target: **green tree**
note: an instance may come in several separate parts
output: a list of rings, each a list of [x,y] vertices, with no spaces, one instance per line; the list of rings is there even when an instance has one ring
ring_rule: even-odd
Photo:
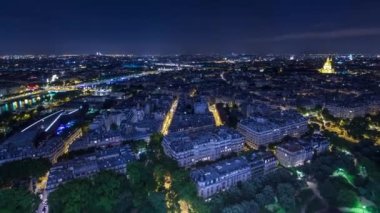
[[[128,191],[128,189],[125,178],[122,176],[118,176],[113,174],[113,173],[108,172],[104,172],[97,175],[95,176],[93,180],[93,184],[92,185],[96,186],[93,191],[94,191],[94,196],[99,198],[97,202],[96,203],[96,208],[103,211],[104,212],[111,212],[118,201],[119,196],[122,192],[127,191]]]
[[[295,192],[296,192],[294,188],[291,184],[285,183],[281,183],[277,185],[277,194],[278,200],[281,206],[287,210],[289,211],[294,209],[295,207]]]
[[[243,182],[242,185],[242,193],[245,200],[253,199],[256,194],[258,190],[258,186],[257,185],[253,183],[248,181],[249,182]]]
[[[359,202],[358,195],[357,197],[356,193],[351,190],[345,189],[341,189],[339,192],[337,199],[337,202],[338,206],[351,207],[356,207]]]
[[[160,188],[164,187],[165,177],[165,175],[168,175],[168,171],[165,169],[163,165],[158,165],[154,167],[153,176],[155,180],[155,181],[159,188],[162,187]]]
[[[242,192],[239,188],[235,187],[233,187],[229,189],[225,196],[225,202],[230,204],[237,203],[241,201],[243,196]]]
[[[152,207],[151,212],[160,213],[164,213],[166,212],[165,199],[165,195],[162,193],[157,192],[153,192],[149,194],[148,199],[150,206]]]
[[[267,203],[267,205],[272,203],[276,201],[274,200],[275,194],[273,188],[269,185],[267,185],[263,188],[262,192],[264,196]]]
[[[10,162],[4,164],[0,166],[0,185],[8,184],[22,180],[26,180],[30,178],[37,178],[42,176],[46,174],[46,172],[50,169],[51,165],[50,161],[46,159],[25,159],[23,160]]]
[[[75,180],[71,182],[64,184],[60,186],[54,192],[50,193],[48,203],[49,201],[50,212],[54,213],[69,212],[83,212],[90,209],[95,202],[92,192],[92,185],[89,179],[81,179],[79,180]]]
[[[253,200],[251,201],[244,201],[240,203],[227,207],[222,210],[222,213],[245,213],[249,212],[252,213],[259,212],[259,208],[258,204],[254,201]]]
[[[150,140],[148,144],[148,155],[149,159],[153,161],[157,161],[162,159],[164,155],[163,149],[161,144],[163,137],[164,136],[160,133],[155,133],[150,136]]]
[[[255,195],[255,199],[260,207],[264,207],[266,205],[270,204],[270,201],[266,200],[266,198],[264,194],[263,193],[259,193]]]
[[[332,116],[328,110],[329,109],[324,108],[321,112],[321,114],[325,120],[333,122],[335,122],[338,120],[333,116]]]
[[[338,190],[331,190],[334,189],[336,186],[328,179],[321,184],[320,183],[319,189],[321,194],[331,205],[335,205],[337,196],[338,196]]]
[[[91,178],[75,180],[60,186],[49,195],[49,204],[51,212],[100,212],[112,212],[129,211],[132,207],[132,195],[126,177],[122,175],[107,171],[98,174]]]
[[[353,137],[357,139],[363,139],[363,135],[367,132],[368,124],[369,124],[366,118],[362,117],[355,117],[350,121],[348,125],[345,126],[345,128],[347,128],[349,134]]]
[[[39,201],[38,197],[25,190],[17,189],[2,189],[4,190],[0,190],[0,212],[5,213],[15,213],[13,212],[22,213],[28,213],[33,212],[37,209]]]
[[[135,207],[139,208],[144,206],[148,193],[155,190],[155,183],[153,177],[153,172],[151,168],[152,167],[146,167],[144,163],[142,162],[134,162],[129,164],[128,165],[127,170],[130,186],[133,193],[133,202]]]

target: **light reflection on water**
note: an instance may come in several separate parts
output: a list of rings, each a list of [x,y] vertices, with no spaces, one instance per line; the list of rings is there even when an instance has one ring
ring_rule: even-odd
[[[47,93],[49,94],[31,96],[31,97],[19,99],[14,101],[10,101],[0,105],[0,114],[4,113],[5,112],[13,112],[13,111],[25,109],[30,108],[45,102],[50,102],[54,99],[55,93]]]

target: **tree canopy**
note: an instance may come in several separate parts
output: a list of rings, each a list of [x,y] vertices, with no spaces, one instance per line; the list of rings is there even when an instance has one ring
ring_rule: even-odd
[[[49,201],[50,212],[56,213],[71,212],[124,212],[129,211],[132,207],[132,197],[127,178],[123,175],[107,171],[95,175],[91,178],[75,180],[60,186],[54,191],[50,193],[48,203]]]
[[[47,159],[25,159],[23,160],[10,162],[4,164],[0,166],[0,185],[8,184],[16,182],[22,180],[26,180],[30,178],[37,178],[46,174],[46,172],[50,169],[51,165],[50,161]]]
[[[210,204],[211,212],[264,212],[267,205],[278,203],[281,207],[289,212],[294,211],[296,204],[295,198],[297,190],[300,190],[303,186],[302,181],[297,180],[295,175],[293,175],[286,169],[280,168],[276,172],[263,177],[257,177],[250,181],[241,183],[227,191],[214,196]],[[250,207],[252,211],[247,211]]]
[[[4,190],[0,190],[0,212],[5,213],[28,213],[33,212],[37,209],[39,201],[38,197],[25,190],[21,189],[2,189]]]

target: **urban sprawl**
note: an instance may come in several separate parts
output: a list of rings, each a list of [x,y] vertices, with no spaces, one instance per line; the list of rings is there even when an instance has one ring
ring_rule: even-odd
[[[315,182],[313,175],[301,169],[333,153],[347,153],[353,155],[350,150],[334,141],[341,138],[348,146],[359,144],[364,140],[372,142],[375,148],[380,144],[380,123],[377,119],[380,107],[380,57],[359,55],[303,55],[267,56],[243,55],[214,56],[194,55],[166,56],[97,55],[29,56],[1,56],[0,61],[0,135],[0,165],[4,166],[19,161],[38,159],[47,159],[52,165],[43,177],[33,178],[29,184],[32,192],[40,195],[41,200],[37,212],[47,212],[50,207],[49,196],[66,184],[79,179],[90,178],[102,171],[112,171],[124,175],[131,180],[130,166],[140,163],[153,166],[155,159],[167,158],[176,162],[177,170],[184,171],[196,190],[197,198],[205,203],[215,202],[217,194],[225,194],[244,184],[286,171],[310,184]],[[166,172],[163,187],[155,191],[164,193],[169,192],[175,181],[171,173]],[[375,208],[377,200],[370,200],[372,195],[358,194],[360,205]],[[181,212],[197,211],[196,205],[182,198],[178,203]],[[355,134],[354,124],[359,118],[368,123],[358,124],[367,126],[364,133]],[[177,205],[170,196],[180,196],[180,191],[165,197],[167,209],[175,209]],[[282,204],[282,198],[276,198],[273,202]],[[155,147],[155,138],[159,138],[159,146]],[[331,176],[340,174],[338,169]]]

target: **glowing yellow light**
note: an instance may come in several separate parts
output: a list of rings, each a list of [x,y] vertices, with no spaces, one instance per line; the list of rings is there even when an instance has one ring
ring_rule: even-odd
[[[223,123],[220,117],[218,110],[216,109],[216,105],[214,104],[210,105],[209,106],[209,110],[213,115],[215,121],[215,125],[218,126],[224,125],[223,124]]]
[[[169,175],[165,175],[164,180],[164,187],[167,191],[168,190],[171,188],[172,179],[171,181],[171,176]]]
[[[182,213],[186,213],[190,212],[190,207],[189,203],[184,200],[179,200],[178,202],[180,206],[180,212]]]
[[[46,174],[38,178],[38,180],[36,184],[36,192],[39,191],[43,191],[45,188],[47,183],[49,172],[46,173]]]
[[[327,61],[325,62],[323,67],[317,71],[321,72],[319,73],[328,74],[334,74],[335,72],[335,70],[332,65],[332,58],[329,57],[325,60]]]
[[[195,95],[197,91],[198,90],[194,89],[190,92],[190,97],[195,97]]]
[[[168,133],[169,128],[175,113],[176,109],[178,105],[178,98],[176,98],[173,102],[170,109],[167,114],[164,120],[162,127],[161,132],[163,135],[167,135]]]

